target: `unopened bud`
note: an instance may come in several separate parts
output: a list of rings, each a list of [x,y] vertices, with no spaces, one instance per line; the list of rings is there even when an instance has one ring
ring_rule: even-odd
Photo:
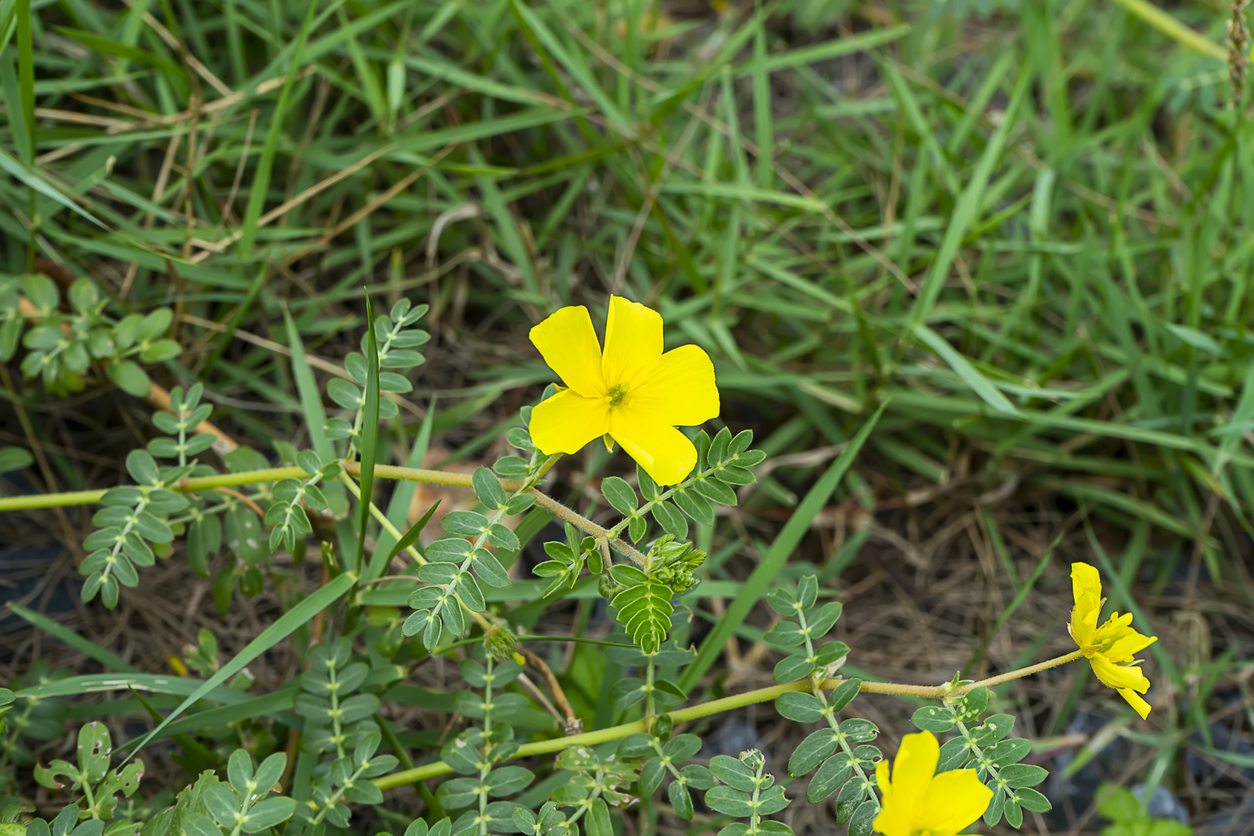
[[[508,625],[501,621],[494,621],[485,634],[485,648],[494,660],[501,661],[517,657],[517,638]]]

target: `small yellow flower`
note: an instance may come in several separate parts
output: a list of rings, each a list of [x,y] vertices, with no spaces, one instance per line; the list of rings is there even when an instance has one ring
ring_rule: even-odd
[[[939,758],[939,746],[934,734],[926,732],[905,735],[893,765],[891,780],[889,763],[883,760],[877,765],[876,776],[882,798],[882,809],[873,822],[874,830],[887,836],[953,836],[973,823],[983,815],[994,793],[980,781],[976,770],[966,769],[935,774]]]
[[[1069,628],[1070,634],[1090,663],[1099,680],[1107,686],[1114,689],[1145,719],[1150,711],[1150,705],[1139,696],[1148,690],[1150,682],[1135,663],[1135,655],[1158,639],[1140,634],[1130,626],[1133,617],[1131,613],[1121,616],[1116,612],[1103,624],[1098,627],[1097,620],[1105,600],[1101,596],[1101,581],[1097,569],[1085,563],[1072,563],[1073,592],[1075,603]]]
[[[694,445],[675,426],[694,426],[718,416],[720,407],[713,366],[705,350],[690,344],[663,353],[662,317],[655,311],[616,295],[610,302],[603,354],[586,307],[578,306],[563,307],[531,330],[530,339],[567,387],[532,409],[530,427],[533,442],[544,454],[574,453],[597,437],[608,436],[622,446],[659,486],[677,484],[690,473],[698,460]]]

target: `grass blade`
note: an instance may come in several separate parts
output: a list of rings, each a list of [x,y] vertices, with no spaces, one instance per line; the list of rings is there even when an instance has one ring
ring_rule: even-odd
[[[92,674],[76,676],[29,687],[17,692],[17,696],[39,698],[70,696],[130,689],[159,694],[167,694],[185,697],[197,693],[197,699],[205,699],[230,705],[249,699],[247,694],[238,690],[220,686],[223,680],[215,681],[210,688],[203,688],[207,681],[173,675],[129,673],[124,675],[112,674]]]
[[[186,734],[176,733],[170,735],[183,750],[186,755],[201,768],[212,768],[220,763],[220,756],[211,749],[205,746]],[[162,718],[159,712],[138,692],[133,688],[129,691],[135,699],[154,722],[160,722]]]
[[[0,147],[0,169],[23,183],[35,192],[50,198],[61,205],[103,229],[108,229],[99,219],[62,193],[47,181],[41,173],[24,165],[5,150]]]
[[[912,330],[922,325],[935,305],[963,241],[974,223],[993,169],[1016,122],[1018,110],[1031,86],[1032,73],[1025,68],[1021,73],[1002,121],[989,141],[977,164],[972,178],[959,197],[936,257],[920,289],[910,314],[910,326]]]
[[[16,614],[37,628],[82,652],[103,666],[120,673],[137,673],[139,669],[128,663],[115,654],[98,645],[42,614],[33,611],[11,602],[8,607]]]
[[[974,665],[978,663],[986,651],[991,641],[1008,621],[1013,614],[1026,599],[1051,559],[1054,549],[1058,546],[1066,532],[1063,530],[1058,534],[1039,560],[1033,571],[994,625],[985,635],[980,644],[962,670],[959,678],[966,678],[968,673]]]
[[[418,486],[416,482],[400,481],[394,485],[386,516],[398,529],[405,525]],[[362,578],[363,584],[382,576],[387,566],[396,555],[400,553],[400,549],[392,549],[394,539],[389,531],[379,531],[374,554]],[[406,467],[421,468],[425,462],[434,423],[436,402],[433,397],[406,463]]]
[[[755,126],[755,137],[758,150],[756,164],[757,185],[763,189],[770,189],[773,177],[772,167],[774,160],[774,132],[772,114],[772,97],[770,85],[770,71],[767,64],[767,55],[765,22],[759,14],[754,35],[754,46],[751,70],[752,74]]]
[[[299,685],[294,684],[267,694],[243,701],[204,710],[187,716],[170,724],[161,732],[161,737],[196,732],[203,729],[262,716],[268,716],[290,727],[299,727],[300,720],[293,710],[296,698],[301,692]]]
[[[271,118],[271,122],[257,166],[245,212],[239,247],[242,257],[248,259],[257,235],[258,224],[266,199],[280,137],[283,132],[283,125],[295,83],[299,75],[305,45],[311,30],[318,3],[310,3],[304,23],[296,40],[288,73]]]
[[[437,500],[424,514],[403,536],[390,552],[388,558],[388,563],[404,550],[415,544],[432,516],[443,500]]]
[[[133,752],[141,750],[146,744],[189,707],[227,681],[250,663],[285,639],[297,629],[311,620],[318,614],[333,604],[356,584],[357,575],[346,571],[303,600],[264,630],[239,653],[194,691],[154,729],[136,742]],[[162,677],[168,681],[174,677]]]
[[[899,39],[909,34],[912,28],[908,23],[832,39],[815,44],[799,47],[771,56],[763,56],[762,68],[768,73],[807,66],[857,52],[862,52]],[[733,71],[740,78],[757,72],[759,59],[755,51],[754,57]]]
[[[1225,47],[1212,41],[1208,38],[1188,27],[1146,0],[1116,0],[1114,1],[1148,24],[1184,46],[1198,53],[1220,61],[1227,61],[1229,56]]]
[[[1018,417],[1019,413],[1006,397],[963,356],[938,334],[924,323],[913,327],[913,333],[925,344],[941,357],[968,386],[983,400],[995,410],[1011,417]]]
[[[371,303],[368,293],[366,297],[367,325],[366,344],[367,376],[362,413],[362,425],[360,439],[360,511],[357,552],[355,565],[357,574],[361,572],[364,555],[366,533],[369,519],[379,434],[379,354]]]
[[[521,0],[510,0],[510,5],[520,22],[529,30],[548,53],[569,73],[571,77],[595,103],[602,113],[628,135],[634,130],[631,122],[618,108],[609,95],[602,90],[591,70],[578,54],[567,49],[538,16]]]
[[[32,21],[32,0],[16,0],[16,34],[18,45],[18,83],[21,113],[21,130],[14,130],[14,134],[22,137],[17,144],[22,153],[22,162],[28,165],[33,162],[36,146],[36,133],[33,54]]]
[[[325,434],[326,414],[316,379],[308,363],[299,331],[286,306],[284,306],[284,315],[289,347],[292,355],[292,370],[312,447],[324,464],[335,461],[338,457],[334,446]],[[327,482],[322,486],[331,508],[337,515],[342,514],[347,507],[347,494],[338,482]]]

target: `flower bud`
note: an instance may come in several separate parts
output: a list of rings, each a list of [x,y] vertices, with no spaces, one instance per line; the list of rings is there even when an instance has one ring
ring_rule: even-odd
[[[598,592],[601,597],[608,600],[612,598],[622,588],[608,573],[598,577]]]
[[[682,594],[696,585],[700,581],[693,572],[706,560],[706,552],[692,548],[691,543],[684,541],[676,542],[674,536],[669,534],[661,537],[652,544],[647,557],[648,563],[648,574],[654,579],[666,585],[676,594]]]
[[[498,620],[494,620],[485,635],[485,648],[492,658],[498,661],[502,661],[513,658],[516,654],[517,637],[505,622]]]

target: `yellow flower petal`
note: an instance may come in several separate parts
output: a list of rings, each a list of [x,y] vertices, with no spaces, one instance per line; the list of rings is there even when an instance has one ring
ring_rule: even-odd
[[[665,353],[647,375],[628,390],[627,396],[632,408],[670,425],[687,426],[698,425],[719,416],[720,403],[712,362],[704,350],[694,345],[685,345]]]
[[[892,796],[892,787],[891,783],[889,763],[887,759],[883,759],[876,764],[876,777],[878,786],[884,803],[887,803]]]
[[[1113,613],[1102,626],[1097,627],[1097,617],[1102,606],[1100,577],[1095,567],[1082,563],[1072,563],[1073,592],[1075,603],[1069,628],[1073,637],[1089,659],[1095,674],[1104,685],[1118,691],[1143,719],[1149,714],[1150,705],[1138,695],[1147,691],[1151,684],[1139,666],[1131,664],[1135,659],[1136,654],[1156,641],[1156,637],[1144,636],[1131,627],[1132,615]]]
[[[882,807],[873,822],[873,830],[886,836],[914,836],[908,820],[904,819],[899,811],[894,808]]]
[[[1096,569],[1088,564],[1080,563],[1072,563],[1073,592],[1075,603],[1069,628],[1072,636],[1079,647],[1085,647],[1093,643],[1093,637],[1102,603],[1101,594],[1100,578]]]
[[[572,389],[567,389],[542,402],[533,408],[529,427],[532,439],[538,449],[546,455],[561,453],[573,454],[579,451],[584,445],[610,431],[609,402],[604,398],[587,398]]]
[[[910,819],[895,803],[890,779],[889,762],[882,759],[876,766],[876,777],[881,796],[881,809],[873,822],[873,829],[877,832],[890,836],[910,836]]]
[[[933,778],[939,758],[939,745],[934,735],[928,732],[904,735],[900,748],[892,766],[892,781],[894,805],[904,811],[917,811],[922,809],[922,804]],[[919,820],[916,813],[912,818]]]
[[[637,461],[657,484],[663,486],[675,484],[681,481],[692,471],[697,459],[695,447],[690,440],[674,427],[656,419],[651,415],[640,413],[628,403],[611,409],[609,433],[633,459]]]
[[[1096,624],[1100,607],[1100,599],[1096,599],[1091,595],[1086,595],[1077,601],[1072,611],[1071,621],[1068,625],[1069,632],[1079,647],[1084,648],[1095,643]]]
[[[1116,640],[1104,654],[1113,659],[1131,661],[1138,653],[1157,641],[1157,637],[1145,636],[1129,628],[1127,634]]]
[[[582,306],[569,306],[559,310],[531,329],[530,338],[546,362],[570,389],[587,398],[599,398],[608,391],[602,373],[601,349],[587,309]]]
[[[615,295],[610,301],[606,334],[604,355],[601,361],[603,378],[610,389],[622,383],[630,386],[635,379],[653,368],[661,357],[663,348],[663,319],[657,312],[643,305]]]
[[[1100,576],[1096,568],[1088,564],[1077,562],[1071,565],[1071,575],[1073,583],[1073,596],[1077,602],[1085,595],[1091,594],[1097,598],[1101,599],[1101,585]]]
[[[1100,681],[1106,686],[1117,690],[1122,689],[1131,689],[1144,694],[1148,689],[1150,684],[1138,666],[1124,666],[1115,664],[1103,654],[1095,654],[1090,660],[1094,671]]]
[[[1130,630],[1130,625],[1133,617],[1131,613],[1121,615],[1117,612],[1110,615],[1106,622],[1102,624],[1098,630],[1098,635],[1094,638],[1094,642],[1104,642],[1114,640]]]
[[[984,813],[993,796],[993,792],[979,781],[976,769],[967,769],[947,772],[935,776],[923,801],[916,823],[935,834],[956,834],[980,818]]]
[[[1120,689],[1118,692],[1134,709],[1143,720],[1146,719],[1151,709],[1150,704],[1142,698],[1134,691],[1130,689]]]

